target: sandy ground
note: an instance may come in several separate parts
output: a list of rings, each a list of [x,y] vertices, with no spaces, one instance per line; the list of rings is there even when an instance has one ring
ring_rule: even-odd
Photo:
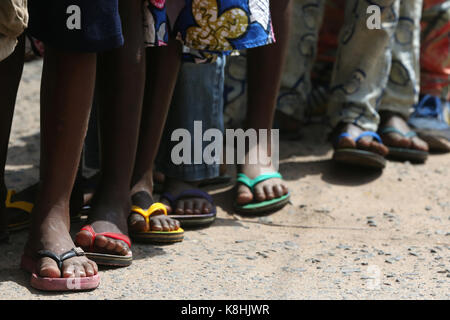
[[[425,165],[390,162],[382,174],[368,171],[336,166],[330,161],[331,149],[326,142],[326,130],[320,126],[306,127],[303,141],[283,142],[281,149],[281,172],[285,177],[292,193],[292,203],[274,215],[251,219],[232,215],[231,208],[233,194],[230,185],[214,191],[219,210],[216,222],[208,229],[187,231],[184,242],[169,246],[133,245],[135,260],[130,268],[101,270],[101,286],[96,291],[74,294],[53,294],[37,292],[29,286],[29,276],[18,268],[21,253],[26,237],[26,231],[12,234],[10,245],[3,246],[0,252],[0,299],[342,299],[450,299],[450,155],[433,155]],[[38,175],[39,155],[39,119],[38,104],[41,61],[26,64],[20,90],[13,128],[7,170],[7,182],[9,187],[20,189],[36,181]],[[75,232],[79,225],[73,225]]]

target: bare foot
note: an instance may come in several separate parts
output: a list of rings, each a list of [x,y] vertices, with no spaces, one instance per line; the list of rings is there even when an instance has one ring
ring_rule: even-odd
[[[392,147],[412,149],[428,152],[429,149],[428,144],[417,136],[408,137],[395,132],[391,132],[387,133],[381,134],[383,141],[386,145]],[[381,120],[380,129],[381,131],[385,128],[389,127],[394,128],[403,133],[406,134],[412,131],[406,121],[400,115],[387,111],[383,111],[385,112],[380,112]]]
[[[96,233],[110,232],[128,235],[127,217],[130,210],[130,202],[127,198],[122,196],[122,200],[120,196],[115,197],[98,194],[94,200],[92,207],[89,211],[88,218],[88,223]],[[94,243],[92,243],[92,236],[90,232],[83,230],[78,232],[75,239],[75,243],[81,247],[86,251],[92,252],[126,256],[131,254],[131,250],[126,242],[101,235],[95,237]]]
[[[64,212],[65,209],[59,208],[55,208],[49,213],[43,221],[35,220],[35,225],[32,226],[28,240],[25,249],[25,255],[32,258],[36,258],[36,253],[40,250],[49,250],[58,256],[76,247],[69,233],[70,226],[69,225],[68,212]],[[98,268],[96,263],[83,256],[76,256],[63,261],[61,270],[53,259],[46,257],[39,259],[37,263],[37,273],[42,277],[58,278],[62,277],[66,278],[77,277],[89,277],[98,273]]]
[[[238,183],[237,188],[237,199],[236,197],[237,204],[242,205],[250,203],[254,201],[260,202],[281,197],[289,193],[289,191],[283,180],[278,178],[271,178],[255,185],[252,192],[249,187],[241,183]],[[244,174],[251,179],[255,179],[262,174],[276,172],[272,165],[254,164],[246,164],[238,166],[238,172]],[[268,154],[267,150],[258,150],[259,154],[261,158],[268,158]],[[249,163],[249,152],[246,157],[246,163]],[[259,149],[258,146],[255,147]],[[262,153],[265,151],[265,154]]]
[[[183,197],[177,201],[174,208],[171,207],[171,205],[167,199],[162,199],[161,202],[165,204],[167,208],[169,214],[180,215],[195,215],[208,214],[213,210],[213,206],[210,202],[203,198],[199,197]],[[171,194],[176,195],[188,190],[195,189],[199,189],[199,183],[192,183],[172,178],[167,177],[164,190],[171,193]]]
[[[389,151],[387,147],[383,144],[376,141],[371,137],[367,136],[360,139],[356,142],[355,139],[361,134],[366,131],[356,125],[348,123],[342,123],[335,129],[336,137],[343,133],[348,133],[351,137],[344,137],[340,138],[336,145],[336,149],[353,148],[373,152],[385,157]]]
[[[137,232],[160,231],[174,231],[180,228],[180,222],[167,216],[161,211],[159,214],[157,213],[151,215],[149,219],[149,226],[143,216],[137,213],[131,213],[128,219],[128,223],[130,232]],[[148,191],[142,191],[135,193],[132,197],[132,203],[137,206],[143,209],[143,210],[147,210],[154,202],[150,192]]]

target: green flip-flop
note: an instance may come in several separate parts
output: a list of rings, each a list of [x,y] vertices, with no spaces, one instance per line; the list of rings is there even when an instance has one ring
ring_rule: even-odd
[[[388,147],[389,151],[388,157],[396,160],[403,161],[410,161],[416,163],[423,163],[427,160],[429,153],[425,151],[418,150],[407,148],[392,147],[385,144]],[[379,134],[383,135],[391,133],[395,133],[400,135],[406,138],[411,139],[417,136],[417,133],[414,131],[410,131],[406,133],[402,132],[396,128],[387,126],[379,130]]]
[[[264,214],[274,212],[280,209],[286,205],[289,201],[290,197],[290,193],[277,198],[260,202],[253,201],[253,202],[243,205],[235,204],[235,211],[240,214]],[[250,178],[243,173],[239,173],[237,177],[237,182],[245,185],[253,192],[254,188],[257,184],[262,182],[273,178],[277,178],[282,179],[282,175],[277,172],[269,173],[263,174],[253,179]]]

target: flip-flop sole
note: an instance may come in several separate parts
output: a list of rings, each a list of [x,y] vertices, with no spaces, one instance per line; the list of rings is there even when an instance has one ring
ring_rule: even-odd
[[[198,227],[207,226],[211,224],[215,221],[216,217],[216,213],[211,213],[213,214],[191,215],[168,215],[170,218],[178,220],[180,223],[182,228],[193,228]]]
[[[416,163],[423,163],[427,160],[429,153],[424,151],[414,150],[410,149],[400,148],[389,147],[389,154],[388,156],[389,158],[401,161],[410,161]]]
[[[450,140],[444,137],[441,137],[425,133],[422,133],[418,132],[419,137],[426,142],[429,146],[430,150],[438,152],[450,152]]]
[[[131,265],[133,259],[132,255],[124,256],[106,254],[87,252],[85,252],[85,256],[89,259],[97,263],[98,265],[116,267],[126,267]]]
[[[146,232],[134,233],[130,234],[131,238],[135,241],[147,243],[165,244],[169,244],[183,241],[184,237],[184,231],[178,232],[161,232],[156,231],[152,232]]]
[[[31,278],[30,283],[33,288],[44,291],[83,291],[92,290],[98,287],[100,283],[100,278],[99,274],[90,277],[78,278],[55,278],[41,277],[35,272],[35,268],[36,262],[29,257],[23,256],[21,263],[21,268],[27,272],[31,273]]]
[[[279,210],[289,203],[290,199],[290,192],[282,197],[266,201],[256,203],[252,203],[244,205],[239,205],[235,204],[235,212],[241,215],[261,215],[273,213]]]
[[[343,149],[336,149],[333,156],[333,160],[340,163],[351,165],[355,165],[363,167],[378,169],[384,169],[386,165],[386,159],[382,156],[378,154],[371,152],[363,150],[347,148]]]

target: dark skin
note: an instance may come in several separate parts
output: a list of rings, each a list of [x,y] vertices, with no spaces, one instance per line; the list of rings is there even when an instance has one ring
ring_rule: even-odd
[[[140,120],[144,94],[146,59],[146,53],[144,47],[142,21],[142,10],[140,1],[121,0],[119,4],[120,13],[123,24],[124,46],[114,50],[99,55],[97,85],[99,96],[101,147],[101,173],[99,185],[92,200],[92,208],[89,213],[88,222],[97,233],[110,232],[128,234],[127,219],[131,209],[131,204],[129,191],[137,147]],[[103,236],[96,236],[94,246],[95,252],[123,255],[131,254],[130,248],[122,241],[113,239]],[[76,236],[75,242],[83,248],[88,249],[91,244],[90,234],[86,231],[81,231]],[[151,224],[162,225],[166,219],[156,216],[151,218]]]
[[[412,138],[403,137],[403,136],[397,133],[388,133],[386,134],[382,134],[381,136],[386,146],[412,149],[429,152],[428,144],[417,136]],[[393,127],[397,129],[401,132],[406,134],[411,131],[411,129],[404,118],[399,114],[388,111],[380,111],[380,119],[381,117],[380,129],[387,127]]]
[[[336,148],[356,148],[361,150],[373,152],[386,157],[389,151],[387,147],[383,144],[378,142],[371,137],[364,137],[359,140],[355,143],[355,139],[362,133],[366,130],[354,124],[348,123],[340,123],[335,130],[335,136],[337,137],[343,133],[349,133],[352,137],[344,137],[340,139],[337,143]]]
[[[84,137],[86,133],[90,108],[92,101],[95,82],[96,54],[68,52],[47,46],[44,61],[41,88],[41,155],[40,180],[37,199],[33,211],[29,236],[25,249],[25,254],[33,258],[37,251],[43,249],[49,250],[57,254],[61,254],[75,247],[69,232],[70,226],[70,219],[69,212],[71,192],[76,178]],[[38,260],[37,266],[38,274],[43,277],[62,277],[81,277],[92,276],[98,272],[97,265],[83,256],[64,260],[61,272],[55,261],[49,258],[42,258]]]
[[[153,165],[156,157],[163,131],[181,62],[181,44],[175,40],[170,40],[168,46],[147,49],[147,79],[146,83],[137,155],[135,163],[131,186],[131,196],[134,204],[146,210],[154,201],[152,197],[153,189]],[[159,215],[153,216],[150,221],[150,230],[157,231],[170,231],[177,230],[180,226],[179,222],[166,216],[159,212]],[[147,231],[147,226],[145,220],[140,214],[132,213],[129,218],[129,229],[136,232]]]
[[[269,133],[268,142],[268,147],[264,156],[267,157],[271,155],[270,140],[270,130],[272,128],[277,96],[279,91],[282,72],[287,52],[287,45],[289,37],[292,12],[292,0],[284,0],[282,1],[271,1],[270,4],[273,24],[277,40],[276,44],[248,50],[247,56],[248,82],[248,105],[246,119],[246,127],[256,129],[267,129]],[[249,203],[255,200],[259,202],[280,197],[288,193],[288,189],[282,179],[272,178],[256,185],[253,194],[249,188],[242,184],[238,184],[237,189],[237,203],[242,205]],[[272,164],[266,165],[262,163],[256,164],[248,164],[247,160],[246,164],[238,166],[238,171],[246,174],[249,178],[253,179],[261,174],[276,171]]]
[[[5,239],[7,232],[7,218],[4,205],[7,190],[5,182],[5,168],[7,156],[8,146],[10,135],[13,116],[18,89],[23,69],[25,46],[24,35],[18,38],[18,43],[13,53],[4,60],[0,62],[0,108],[2,116],[0,118],[0,199],[2,199],[0,202],[0,240]]]

